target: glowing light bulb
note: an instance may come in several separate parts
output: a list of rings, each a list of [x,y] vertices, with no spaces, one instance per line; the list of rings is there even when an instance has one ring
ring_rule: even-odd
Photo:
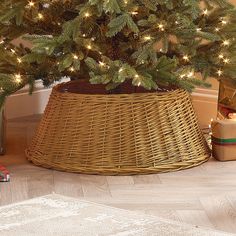
[[[184,59],[182,60],[189,61],[189,56],[188,55],[184,55],[183,58]]]
[[[91,45],[87,45],[87,49],[91,50],[92,48],[92,46]]]
[[[217,73],[218,76],[220,76],[224,73],[223,72],[222,70],[218,70]]]
[[[21,75],[19,74],[15,74],[15,77],[14,75],[16,83],[21,83],[22,79],[21,80]]]
[[[162,24],[158,24],[158,26],[159,30],[164,31],[164,25]]]
[[[13,49],[10,49],[10,51],[14,54],[17,52]]]
[[[120,68],[119,71],[120,74],[123,70],[123,68]]]
[[[222,61],[226,64],[227,64],[231,61],[227,58],[226,58]]]
[[[73,72],[75,71],[74,67],[70,67],[69,69],[72,73]]]
[[[217,27],[215,29],[216,32],[219,32],[220,29]]]
[[[132,13],[131,11],[131,15],[135,16],[136,15],[139,13],[137,11],[133,11]]]
[[[105,63],[101,61],[99,61],[100,66],[103,67],[105,66]]]
[[[225,20],[223,20],[220,22],[224,25],[228,24],[227,23],[227,21]]]
[[[223,45],[225,46],[229,46],[230,43],[229,40],[225,40],[224,42],[223,40]]]
[[[135,76],[136,79],[140,77],[139,76],[137,73]]]
[[[34,7],[35,5],[36,4],[32,1],[29,1],[28,4],[29,7]]]
[[[76,60],[78,60],[78,56],[77,55],[73,55],[73,58]]]
[[[21,58],[17,58],[17,62],[20,63],[22,63],[22,59]]]
[[[219,54],[219,57],[218,55],[219,59],[223,59],[224,57],[224,55],[223,54]]]
[[[206,10],[203,10],[203,15],[206,15],[204,16],[208,15],[209,11],[208,13],[208,9],[204,9]]]
[[[42,20],[44,17],[42,13],[38,13],[38,19]]]
[[[188,75],[189,79],[190,78],[194,76],[194,72],[190,72]]]
[[[145,35],[144,40],[147,41],[151,40],[151,36],[146,36]]]
[[[87,12],[83,15],[87,18],[91,16],[89,12]]]
[[[203,29],[201,28],[197,28],[196,31],[199,32]]]

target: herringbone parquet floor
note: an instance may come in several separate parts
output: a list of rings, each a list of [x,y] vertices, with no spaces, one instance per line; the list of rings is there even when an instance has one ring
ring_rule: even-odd
[[[236,233],[236,162],[222,163],[212,160],[199,167],[179,172],[156,175],[140,176],[114,177],[93,176],[73,174],[44,169],[33,165],[27,162],[24,154],[24,150],[31,139],[40,116],[33,116],[24,118],[8,121],[7,148],[7,154],[0,158],[0,163],[6,165],[11,173],[11,183],[0,183],[0,205],[4,205],[55,192],[61,194],[79,198],[121,208],[133,210],[139,212],[143,212],[179,221]]]

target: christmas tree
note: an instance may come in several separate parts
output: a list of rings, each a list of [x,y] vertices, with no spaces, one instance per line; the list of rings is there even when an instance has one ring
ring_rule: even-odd
[[[33,89],[35,80],[41,79],[46,86],[63,77],[68,76],[73,79],[88,78],[92,84],[105,84],[107,89],[114,89],[126,81],[130,81],[135,86],[141,86],[148,90],[167,86],[183,88],[190,91],[196,86],[209,86],[205,81],[208,76],[222,78],[236,79],[236,45],[235,41],[236,31],[236,9],[225,0],[209,0],[205,1],[195,0],[93,0],[86,1],[80,0],[34,0],[30,1],[24,0],[2,0],[0,4],[0,33],[1,37],[0,54],[0,74],[1,104],[5,97],[28,84]],[[196,78],[198,74],[202,76],[201,80]],[[22,44],[16,39],[20,39]]]

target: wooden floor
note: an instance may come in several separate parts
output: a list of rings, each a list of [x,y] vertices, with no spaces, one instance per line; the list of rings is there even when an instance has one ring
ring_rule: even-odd
[[[37,167],[27,162],[24,154],[24,150],[31,139],[40,117],[34,116],[8,121],[7,150],[7,155],[0,157],[0,163],[6,165],[11,173],[11,183],[0,183],[0,205],[4,205],[47,194],[54,192],[61,194],[84,199],[112,206],[146,213],[179,221],[236,233],[236,162],[222,163],[212,160],[199,167],[179,172],[156,175],[142,176],[112,177],[80,175],[49,170]]]

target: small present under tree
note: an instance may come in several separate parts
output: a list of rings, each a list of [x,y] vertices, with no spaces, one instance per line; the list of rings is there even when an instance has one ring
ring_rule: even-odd
[[[168,86],[183,88],[190,91],[196,86],[209,86],[205,81],[208,76],[236,79],[236,9],[225,0],[209,0],[205,1],[195,0],[93,0],[86,1],[80,0],[34,0],[30,1],[24,0],[1,0],[0,5],[0,33],[1,37],[0,54],[0,83],[2,102],[4,98],[27,84],[33,89],[35,80],[41,79],[46,86],[50,84],[64,76],[68,76],[74,79],[88,78],[92,84],[105,84],[108,89],[114,89],[128,80],[135,86],[141,86],[148,90]],[[201,74],[202,80],[196,78],[196,74]],[[24,43],[19,44],[15,39],[19,39]]]

